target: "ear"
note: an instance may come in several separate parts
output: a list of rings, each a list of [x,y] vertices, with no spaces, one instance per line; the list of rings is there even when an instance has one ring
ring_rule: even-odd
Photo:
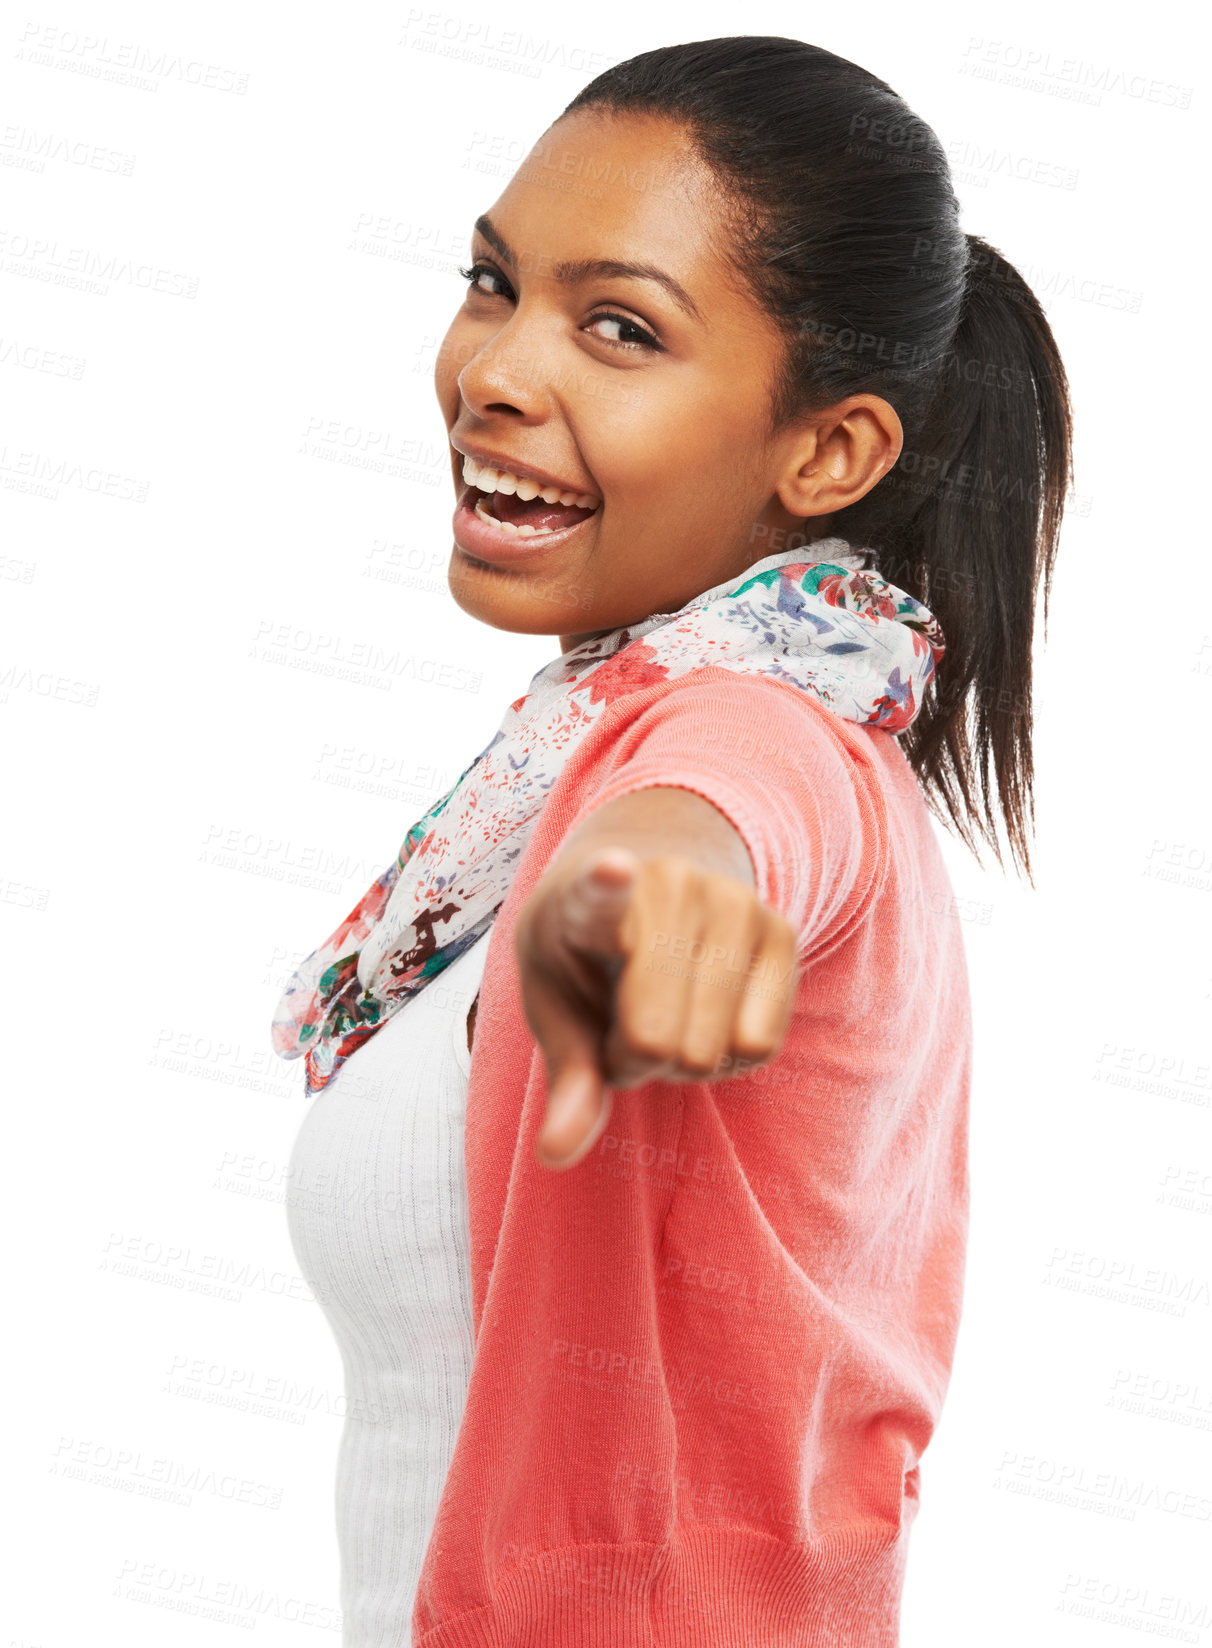
[[[799,424],[777,495],[790,514],[801,517],[825,515],[846,508],[865,495],[896,462],[903,448],[903,429],[895,409],[886,401],[870,394],[852,396],[807,417]]]

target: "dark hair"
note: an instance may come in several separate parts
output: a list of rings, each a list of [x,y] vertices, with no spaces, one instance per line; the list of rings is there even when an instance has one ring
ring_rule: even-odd
[[[730,255],[755,296],[780,324],[789,343],[771,398],[771,429],[856,393],[874,393],[889,401],[901,419],[906,444],[896,465],[860,501],[834,515],[833,531],[874,552],[880,573],[930,606],[942,626],[946,648],[927,697],[901,742],[936,816],[951,822],[980,861],[973,825],[1001,860],[994,809],[996,795],[1012,850],[1032,881],[1028,840],[1033,821],[1031,685],[1035,600],[1042,575],[1045,616],[1061,517],[1071,474],[1071,416],[1064,367],[1042,309],[1026,282],[995,248],[962,230],[946,155],[937,137],[889,86],[861,67],[807,43],[781,37],[735,36],[659,48],[614,65],[587,85],[562,112],[593,108],[666,116],[682,125],[725,189],[737,232]]]

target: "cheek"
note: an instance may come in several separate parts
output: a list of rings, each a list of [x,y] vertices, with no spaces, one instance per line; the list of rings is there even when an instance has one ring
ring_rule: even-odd
[[[684,435],[670,433],[679,426],[662,422],[654,428],[629,432],[592,471],[602,486],[615,522],[625,517],[628,536],[641,556],[650,552],[644,542],[650,530],[692,537],[716,530],[730,531],[734,518],[743,510],[744,488],[735,469],[735,452],[730,453],[724,443],[687,441]]]
[[[585,460],[608,496],[615,504],[697,517],[735,509],[752,488],[752,430],[743,407],[729,404],[729,387],[715,375],[688,374],[662,381],[659,374],[637,374],[620,381],[618,402],[586,400],[580,408],[586,419],[577,435]]]
[[[626,515],[632,527],[638,518],[649,519],[683,510],[695,490],[691,470],[682,460],[682,443],[677,434],[678,417],[639,401],[647,393],[640,385],[632,392],[639,403],[633,406],[583,402],[574,437],[588,469],[602,490],[614,520]]]

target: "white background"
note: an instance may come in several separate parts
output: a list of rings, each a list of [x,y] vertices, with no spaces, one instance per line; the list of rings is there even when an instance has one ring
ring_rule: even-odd
[[[558,643],[488,630],[460,612],[445,588],[452,490],[431,375],[434,349],[460,299],[470,228],[545,127],[594,72],[647,47],[735,31],[806,36],[887,78],[949,146],[968,228],[998,245],[1039,290],[1072,377],[1078,470],[1037,677],[1037,890],[944,844],[965,919],[976,1023],[972,1222],[963,1328],[944,1418],[927,1452],[903,1612],[904,1646],[1120,1643],[1140,1634],[1212,1642],[1211,1055],[1212,828],[1202,761],[1212,689],[1199,416],[1204,303],[1191,219],[1207,138],[1203,61],[1171,18],[1061,4],[816,9],[783,4],[570,10],[562,5],[261,9],[224,2],[186,8],[109,4],[11,12],[0,34],[0,501],[4,514],[2,703],[5,772],[13,774],[4,855],[8,1272],[22,1326],[10,1345],[6,1495],[17,1511],[5,1638],[26,1648],[123,1643],[337,1642],[337,1569],[331,1505],[342,1369],[324,1318],[298,1276],[282,1209],[285,1164],[303,1112],[302,1069],[268,1053],[268,1024],[283,978],[338,922],[396,851],[405,829],[465,766]],[[374,678],[324,676],[325,661],[370,659]],[[223,1593],[235,1599],[227,1625],[187,1610]],[[160,1500],[145,1491],[166,1476],[196,1483]],[[137,56],[144,83],[114,78]]]

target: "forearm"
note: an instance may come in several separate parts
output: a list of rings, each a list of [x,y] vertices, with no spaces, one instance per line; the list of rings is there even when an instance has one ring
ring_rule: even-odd
[[[681,856],[706,872],[736,879],[752,890],[757,885],[754,866],[744,839],[730,821],[712,802],[690,790],[673,786],[654,786],[616,797],[591,813],[567,838],[547,871],[572,876],[589,853],[608,845],[624,846],[642,858]]]

